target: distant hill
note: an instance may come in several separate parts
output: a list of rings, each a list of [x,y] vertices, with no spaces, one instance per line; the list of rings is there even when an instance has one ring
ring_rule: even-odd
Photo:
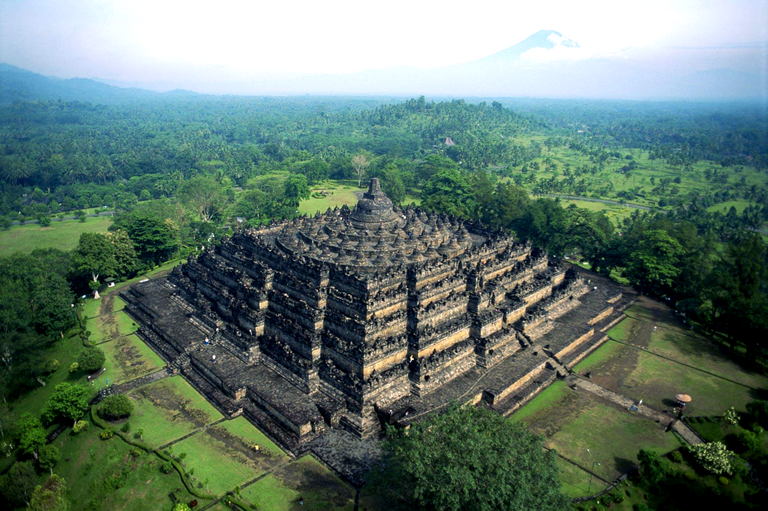
[[[20,68],[0,62],[0,104],[7,104],[19,101],[39,101],[52,100],[79,101],[108,104],[173,97],[187,97],[197,95],[191,91],[176,90],[166,93],[159,93],[143,89],[118,87],[109,85],[90,79],[81,78],[63,79],[48,77]]]

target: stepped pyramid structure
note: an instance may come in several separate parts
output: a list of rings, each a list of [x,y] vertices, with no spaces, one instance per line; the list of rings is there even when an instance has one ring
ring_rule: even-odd
[[[168,277],[134,285],[123,294],[129,312],[141,325],[140,336],[230,417],[242,413],[295,453],[308,449],[326,433],[342,430],[361,439],[379,434],[384,423],[407,424],[454,401],[483,404],[508,414],[604,339],[603,329],[617,318],[632,295],[597,276],[570,269],[507,234],[412,207],[395,208],[375,178],[354,209],[344,207],[308,218],[304,217],[238,233],[174,269]]]

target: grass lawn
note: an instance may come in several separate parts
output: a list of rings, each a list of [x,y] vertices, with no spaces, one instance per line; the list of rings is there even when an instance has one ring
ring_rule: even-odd
[[[221,414],[199,394],[181,376],[173,376],[132,390],[129,394],[134,403],[134,412],[130,418],[131,433],[140,429],[144,432],[142,437],[145,442],[156,447],[188,434],[194,430],[221,418]]]
[[[137,325],[129,315],[121,310],[115,312],[111,312],[87,319],[86,325],[86,329],[91,332],[90,339],[92,342],[98,344],[118,337],[132,334],[138,329]]]
[[[159,468],[162,462],[157,456],[134,450],[135,456],[131,454],[131,447],[117,437],[104,441],[98,438],[99,429],[91,425],[88,430],[77,435],[66,432],[55,441],[55,445],[60,449],[62,458],[55,468],[55,472],[65,478],[69,491],[69,498],[73,509],[99,511],[103,510],[142,511],[149,509],[170,509],[173,504],[168,494],[176,489],[181,499],[188,502],[196,498],[186,491],[177,473],[163,474]],[[200,504],[206,503],[198,499]]]
[[[584,200],[562,199],[561,197],[560,201],[564,207],[574,205],[579,208],[591,211],[601,211],[611,220],[614,225],[618,225],[626,218],[630,217],[637,208],[635,208],[614,204],[608,204],[597,202]]]
[[[101,313],[101,307],[102,301],[101,299],[97,300],[91,298],[86,300],[82,307],[82,313],[84,318],[87,319],[98,317]]]
[[[719,345],[701,336],[673,325],[663,324],[652,332],[649,347],[651,351],[694,366],[740,383],[756,388],[768,388],[768,380],[765,376],[745,368],[728,358]]]
[[[689,393],[694,399],[687,409],[687,414],[702,415],[720,415],[731,405],[742,411],[747,402],[755,399],[749,389],[743,386],[729,382],[708,374],[661,358],[650,353],[641,352],[637,353],[637,366],[627,377],[620,392],[634,399],[642,399],[650,406],[659,410],[668,409],[674,406],[673,397],[678,393]]]
[[[226,421],[196,434],[170,447],[171,451],[177,455],[186,453],[183,462],[187,469],[193,471],[193,476],[214,494],[221,494],[289,460],[288,456],[245,419],[241,417],[232,421]]]
[[[564,456],[587,467],[592,467],[594,462],[594,472],[606,479],[611,480],[631,468],[636,461],[637,451],[641,448],[650,448],[662,452],[666,452],[680,445],[673,433],[665,433],[662,426],[645,418],[634,415],[626,411],[604,403],[595,397],[567,389],[568,393],[560,402],[529,417],[526,421],[533,432],[544,435],[547,447],[555,449]]]
[[[352,510],[354,506],[354,490],[313,457],[307,455],[277,470],[244,489],[241,494],[244,499],[256,506],[259,510],[270,511],[325,510],[329,511]],[[301,497],[304,502],[303,506],[298,502]]]
[[[329,208],[339,207],[345,204],[351,206],[357,203],[358,199],[358,194],[365,190],[354,185],[330,181],[311,187],[311,195],[322,194],[325,196],[318,197],[314,197],[301,201],[298,209],[300,214],[314,214],[318,212],[324,212]]]
[[[49,248],[55,248],[66,251],[74,249],[79,242],[80,234],[85,233],[106,232],[112,221],[112,217],[88,217],[84,223],[74,220],[52,221],[49,227],[43,227],[38,224],[12,226],[9,230],[0,231],[0,256],[7,256],[17,252],[29,253],[36,249]]]
[[[121,383],[144,375],[164,366],[165,362],[134,334],[130,335],[119,337],[110,341],[99,344],[99,348],[103,350],[106,358],[104,366],[106,370],[96,382],[100,387],[108,384]]]
[[[633,330],[636,326],[637,320],[630,317],[627,317],[607,331],[607,336],[611,339],[626,342],[630,339]]]
[[[604,483],[587,472],[559,457],[555,459],[561,486],[562,492],[567,496],[572,498],[577,497],[581,497],[593,494],[603,487]]]
[[[599,366],[616,355],[617,352],[623,349],[623,345],[612,341],[609,339],[601,346],[580,362],[571,368],[578,373],[583,374],[589,371],[593,368]]]
[[[564,397],[569,390],[565,382],[561,380],[557,380],[541,392],[533,399],[511,415],[510,419],[516,422],[521,421],[558,402]]]

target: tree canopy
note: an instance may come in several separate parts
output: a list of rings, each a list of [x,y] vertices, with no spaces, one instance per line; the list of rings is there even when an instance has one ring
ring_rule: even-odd
[[[553,452],[545,451],[542,440],[519,424],[512,422],[492,411],[475,407],[455,407],[415,425],[408,430],[391,433],[385,444],[385,463],[377,484],[390,496],[405,509],[486,511],[507,510],[560,510],[567,507],[567,500],[560,494]]]

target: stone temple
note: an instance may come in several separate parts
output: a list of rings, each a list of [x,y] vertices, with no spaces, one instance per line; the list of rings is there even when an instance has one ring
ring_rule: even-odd
[[[175,268],[169,276],[135,285],[123,294],[129,311],[140,324],[139,335],[227,416],[243,414],[295,454],[322,444],[322,437],[338,432],[364,439],[381,433],[384,424],[406,425],[453,402],[477,404],[509,414],[604,340],[604,330],[615,321],[632,298],[631,292],[597,276],[569,268],[507,234],[412,207],[395,208],[375,178],[354,209],[344,207],[316,215],[242,231]]]

